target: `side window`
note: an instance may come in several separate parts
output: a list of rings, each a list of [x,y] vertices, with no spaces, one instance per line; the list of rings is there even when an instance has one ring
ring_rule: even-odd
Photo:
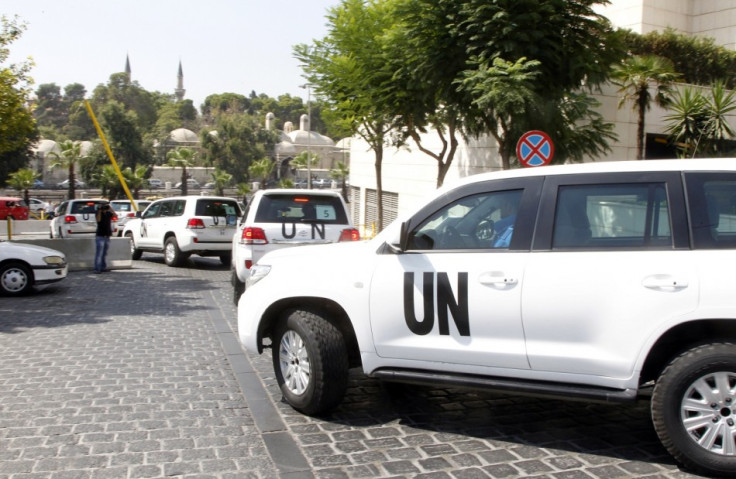
[[[459,199],[445,206],[421,223],[409,236],[409,249],[414,250],[491,249],[508,249],[512,238],[518,210],[523,190],[502,191],[481,193]]]
[[[154,203],[149,206],[145,211],[142,216],[144,218],[150,218],[158,216],[158,214],[161,208],[162,203],[160,202],[158,203]]]
[[[726,173],[688,173],[686,177],[690,214],[690,220],[695,248],[704,249],[720,249],[736,247],[736,174]]]
[[[669,207],[666,188],[663,183],[634,183],[602,185],[561,186],[558,191],[553,233],[553,248],[592,249],[654,247],[672,247],[672,241]]]
[[[174,203],[171,214],[174,216],[182,216],[184,213],[186,202],[185,200],[178,200]]]
[[[173,202],[169,201],[165,201],[161,203],[161,206],[158,215],[162,217],[165,217],[172,216],[173,208]]]

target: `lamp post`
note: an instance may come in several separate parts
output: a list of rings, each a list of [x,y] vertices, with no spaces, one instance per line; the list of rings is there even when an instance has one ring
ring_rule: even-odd
[[[308,111],[307,134],[307,172],[308,176],[307,181],[307,189],[312,189],[311,168],[311,102],[311,84],[307,83],[308,84],[301,85],[301,88],[306,88],[308,92],[308,96],[307,105]]]

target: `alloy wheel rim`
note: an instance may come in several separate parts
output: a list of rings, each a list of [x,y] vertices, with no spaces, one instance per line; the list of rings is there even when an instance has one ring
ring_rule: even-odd
[[[284,335],[280,341],[279,354],[279,360],[281,372],[286,386],[291,392],[297,395],[303,394],[309,385],[311,374],[311,365],[305,343],[302,337],[293,330],[289,330]]]
[[[682,424],[688,436],[702,448],[712,453],[724,456],[736,456],[736,372],[720,371],[707,374],[694,381],[686,390],[681,403],[680,412]]]

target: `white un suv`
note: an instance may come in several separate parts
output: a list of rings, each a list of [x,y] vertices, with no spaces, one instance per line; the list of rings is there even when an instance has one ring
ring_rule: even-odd
[[[163,253],[165,262],[169,266],[181,266],[191,254],[202,256],[218,256],[223,265],[228,265],[231,261],[231,241],[236,227],[237,219],[241,213],[237,200],[231,198],[211,196],[183,196],[157,200],[150,204],[143,213],[127,222],[123,231],[123,236],[130,238],[132,258],[137,261],[144,252],[152,252]]]
[[[290,246],[310,245],[360,240],[359,232],[352,226],[345,202],[340,194],[334,191],[293,189],[258,190],[248,205],[232,241],[231,283],[234,289],[234,302],[237,303],[243,291],[250,268],[267,252]]]
[[[238,332],[243,345],[255,354],[271,347],[275,374],[286,402],[306,414],[326,413],[340,404],[348,383],[348,368],[360,367],[366,375],[387,380],[494,389],[508,392],[604,401],[650,400],[653,424],[666,449],[685,466],[717,475],[736,476],[736,299],[732,267],[736,262],[736,159],[619,162],[543,167],[477,175],[441,190],[432,200],[370,241],[279,250],[265,255],[253,266],[238,309]]]

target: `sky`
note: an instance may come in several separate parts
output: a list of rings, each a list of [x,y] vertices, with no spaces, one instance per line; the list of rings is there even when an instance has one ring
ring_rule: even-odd
[[[130,62],[132,79],[146,90],[173,93],[177,85],[177,76],[180,60],[183,72],[185,95],[198,108],[209,94],[232,92],[248,96],[253,91],[276,98],[284,93],[307,99],[307,91],[299,86],[305,83],[298,61],[293,56],[293,45],[323,38],[327,32],[325,16],[328,8],[340,4],[338,0],[90,0],[0,0],[0,13],[11,20],[16,14],[27,27],[21,38],[9,45],[10,53],[9,63],[16,63],[31,56],[35,64],[30,74],[36,84],[55,83],[63,90],[66,85],[77,82],[84,85],[89,96],[97,85],[107,83],[111,74],[125,71],[126,55]]]

